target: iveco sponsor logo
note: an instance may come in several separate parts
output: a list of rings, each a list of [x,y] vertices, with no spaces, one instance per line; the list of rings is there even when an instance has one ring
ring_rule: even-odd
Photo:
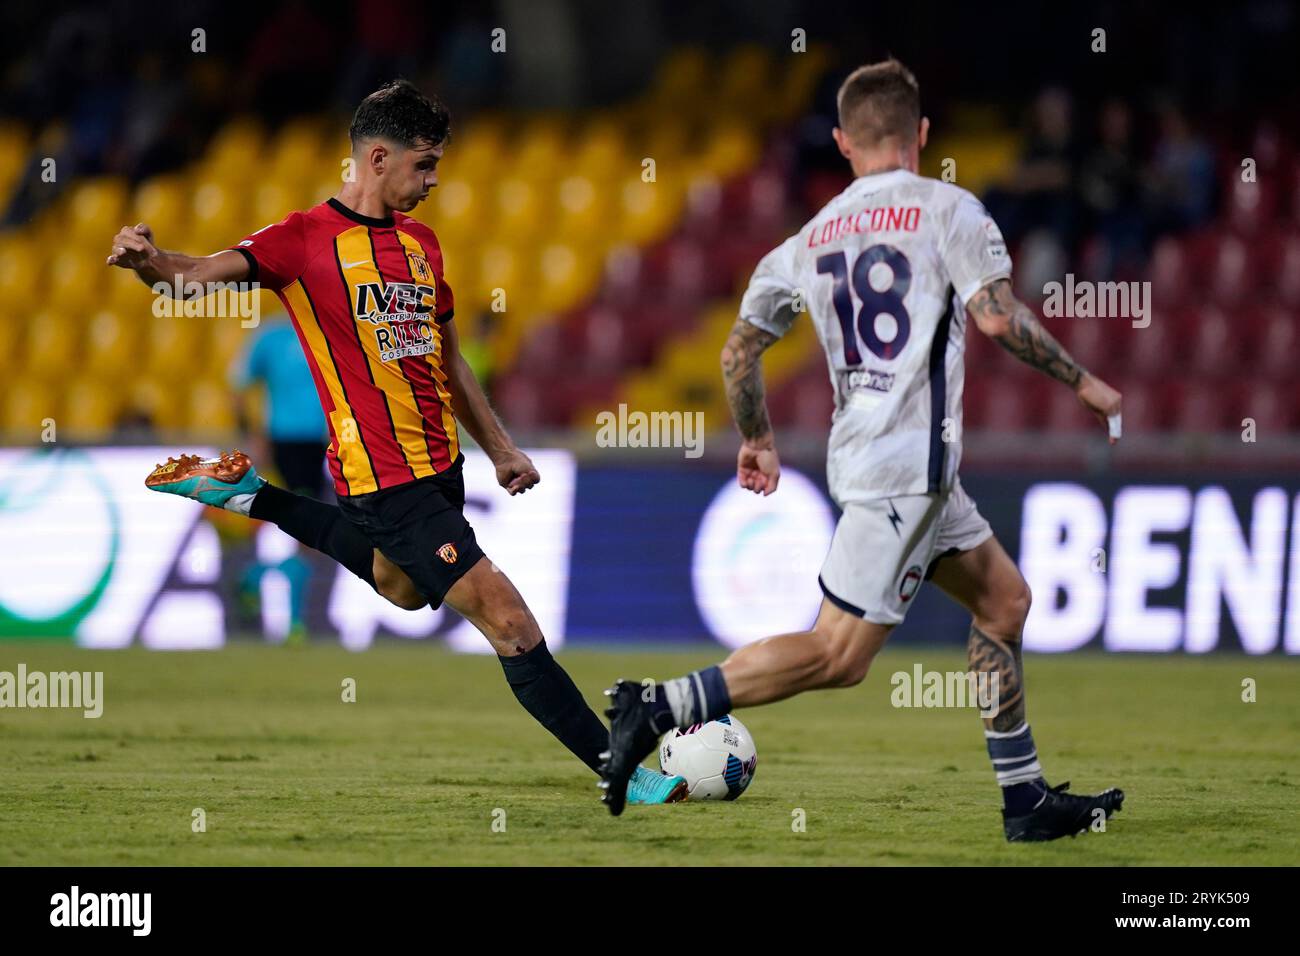
[[[388,283],[368,282],[359,284],[356,288],[355,313],[357,319],[375,323],[388,322],[394,319],[406,319],[414,315],[427,315],[433,311],[435,303],[435,291],[433,286],[421,284],[394,282]]]

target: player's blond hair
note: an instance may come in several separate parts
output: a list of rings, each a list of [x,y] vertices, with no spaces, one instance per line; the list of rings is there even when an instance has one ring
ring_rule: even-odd
[[[919,86],[913,74],[898,60],[891,58],[886,60],[860,67],[852,72],[838,89],[837,100],[839,126],[855,144],[869,148],[887,138],[896,137],[908,144],[917,137],[920,118],[920,103]]]

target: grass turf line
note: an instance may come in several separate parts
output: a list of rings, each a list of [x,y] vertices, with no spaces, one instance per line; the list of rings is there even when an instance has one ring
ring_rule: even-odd
[[[1082,793],[1122,785],[1128,800],[1106,832],[1034,846],[1008,846],[1002,838],[998,794],[974,711],[892,708],[890,674],[901,669],[962,670],[960,650],[887,647],[864,684],[851,690],[820,692],[740,714],[755,736],[760,760],[754,782],[740,801],[630,809],[614,820],[598,802],[595,779],[518,707],[492,657],[459,656],[426,644],[384,644],[357,655],[326,644],[299,651],[241,643],[216,653],[92,652],[43,643],[0,642],[0,670],[104,670],[104,715],[92,721],[73,711],[0,709],[0,865],[220,865],[805,864],[1294,865],[1300,858],[1300,819],[1293,747],[1300,734],[1300,667],[1294,660],[1237,656],[1027,655],[1028,711],[1048,779]],[[613,677],[673,677],[721,655],[577,651],[559,657],[595,707]],[[1245,677],[1258,681],[1258,702],[1240,700]],[[356,679],[357,703],[341,701],[342,681]],[[195,807],[206,811],[206,833],[191,831]],[[806,832],[792,831],[795,810],[804,810]],[[505,811],[505,832],[491,828],[498,809]]]

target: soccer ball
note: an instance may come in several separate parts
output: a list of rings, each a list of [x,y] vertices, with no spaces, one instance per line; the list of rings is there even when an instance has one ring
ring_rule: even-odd
[[[687,781],[689,798],[696,800],[735,800],[743,793],[752,780],[756,768],[757,754],[751,735],[741,722],[730,714],[716,720],[670,731],[660,742],[659,753],[661,769],[670,775],[680,775]]]

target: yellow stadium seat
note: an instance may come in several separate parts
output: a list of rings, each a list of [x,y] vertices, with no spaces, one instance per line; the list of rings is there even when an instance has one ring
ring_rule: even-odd
[[[52,419],[57,429],[63,406],[61,388],[56,388],[52,383],[27,375],[11,382],[5,397],[3,427],[10,439],[20,443],[34,443],[40,441],[46,420]]]
[[[244,328],[238,321],[217,321],[206,324],[207,341],[203,346],[206,371],[208,377],[228,379],[233,366],[245,354],[258,330],[251,328]]]
[[[619,190],[620,212],[615,225],[615,236],[620,239],[642,245],[658,241],[671,233],[681,215],[685,193],[685,183],[675,177],[650,183],[643,182],[638,176],[624,181]]]
[[[508,310],[512,306],[512,301],[524,287],[530,285],[531,278],[520,250],[501,243],[491,243],[482,247],[479,256],[479,265],[476,285],[491,297],[498,288],[504,292]]]
[[[607,231],[611,210],[619,188],[617,183],[611,184],[582,175],[572,175],[559,182],[557,193],[558,216],[555,224],[557,236],[563,240],[585,243],[607,238]]]
[[[15,305],[34,305],[41,280],[45,255],[24,231],[6,236],[0,247],[0,300]]]
[[[761,46],[745,45],[736,48],[727,56],[722,66],[718,80],[718,97],[721,105],[729,111],[741,112],[760,122],[765,122],[773,116],[773,98],[768,94],[772,87],[772,64],[770,54]]]
[[[234,431],[236,425],[235,416],[236,400],[228,384],[221,378],[204,378],[194,384],[188,393],[188,427],[190,431],[199,434],[216,434]]]
[[[106,250],[112,237],[126,222],[128,188],[124,180],[115,178],[101,177],[77,184],[73,187],[67,200],[68,218],[66,223],[67,235],[75,243]]]
[[[419,206],[413,215],[434,229],[442,243],[446,243],[478,233],[483,229],[483,188],[466,179],[458,178],[441,184],[432,194],[429,200]]]
[[[66,401],[59,423],[77,437],[84,439],[102,438],[112,431],[118,420],[124,399],[122,386],[120,380],[104,377],[89,379],[77,379],[68,386]]]
[[[145,339],[142,351],[144,359],[143,366],[146,375],[168,383],[177,383],[193,377],[198,344],[204,331],[204,324],[217,321],[209,318],[187,317],[183,316],[151,316],[145,327]]]
[[[113,268],[108,270],[104,293],[105,298],[104,303],[109,309],[129,320],[133,325],[137,325],[151,315],[156,296],[151,288],[141,281],[134,272]]]
[[[190,253],[197,255],[206,255],[236,243],[258,227],[249,227],[241,199],[243,192],[209,180],[198,185],[193,194],[191,205],[193,228],[190,241],[196,246]]]
[[[46,281],[52,300],[63,310],[73,310],[73,314],[64,312],[64,322],[79,320],[81,311],[100,303],[103,291],[107,284],[109,268],[98,254],[92,254],[81,249],[68,247],[56,253],[50,261]]]
[[[824,47],[812,46],[803,54],[786,58],[787,65],[782,79],[775,87],[776,95],[777,119],[792,120],[807,109],[814,95],[816,86],[829,67],[831,58]]]
[[[593,255],[584,255],[582,250],[571,245],[556,243],[542,247],[538,265],[539,283],[537,307],[546,312],[558,312],[571,308],[592,292],[598,282],[601,272],[601,260]]]
[[[641,157],[634,156],[629,152],[618,124],[610,118],[593,121],[587,125],[573,158],[572,169],[579,175],[603,184],[614,181],[639,168]]]
[[[142,222],[150,226],[156,241],[161,247],[170,249],[185,248],[190,233],[190,192],[185,177],[177,175],[158,176],[145,182],[136,190],[128,217],[130,226]],[[106,247],[111,236],[105,239]]]
[[[720,123],[713,129],[703,153],[698,160],[698,167],[719,178],[726,179],[753,167],[760,157],[761,143],[752,128],[737,121]]]
[[[444,177],[467,180],[479,186],[483,186],[496,180],[502,174],[503,160],[507,154],[501,121],[479,118],[463,135],[453,129],[453,137],[438,167],[440,179]]]
[[[188,421],[188,404],[185,400],[185,393],[178,393],[175,387],[151,378],[138,378],[131,385],[124,407],[133,413],[146,416],[156,428],[169,433],[174,433],[185,427]]]
[[[91,315],[85,330],[86,348],[85,368],[88,373],[102,377],[127,373],[136,366],[140,336],[139,321],[128,321],[113,311],[104,310]]]
[[[304,206],[303,191],[298,184],[290,180],[263,180],[253,191],[251,210],[251,222],[258,224],[249,228],[249,232],[264,225],[280,222],[292,212]]]
[[[541,117],[531,122],[519,136],[518,149],[508,174],[539,184],[549,184],[554,182],[568,164],[568,142],[566,124],[558,118]]]
[[[33,376],[51,379],[66,377],[73,377],[80,361],[82,331],[80,322],[74,320],[63,310],[51,309],[34,314],[27,325],[25,356],[21,366]]]
[[[202,161],[203,174],[230,184],[250,182],[261,168],[265,142],[265,133],[256,121],[240,118],[227,124],[215,134]]]
[[[502,181],[497,187],[495,193],[495,214],[492,218],[496,236],[504,241],[515,242],[527,241],[541,233],[547,224],[549,209],[550,189],[544,189],[542,185],[517,177],[512,177]]]
[[[290,121],[277,132],[267,148],[268,161],[266,165],[268,179],[287,183],[302,178],[304,171],[316,169],[329,158],[325,150],[326,144],[318,122],[312,118]]]

